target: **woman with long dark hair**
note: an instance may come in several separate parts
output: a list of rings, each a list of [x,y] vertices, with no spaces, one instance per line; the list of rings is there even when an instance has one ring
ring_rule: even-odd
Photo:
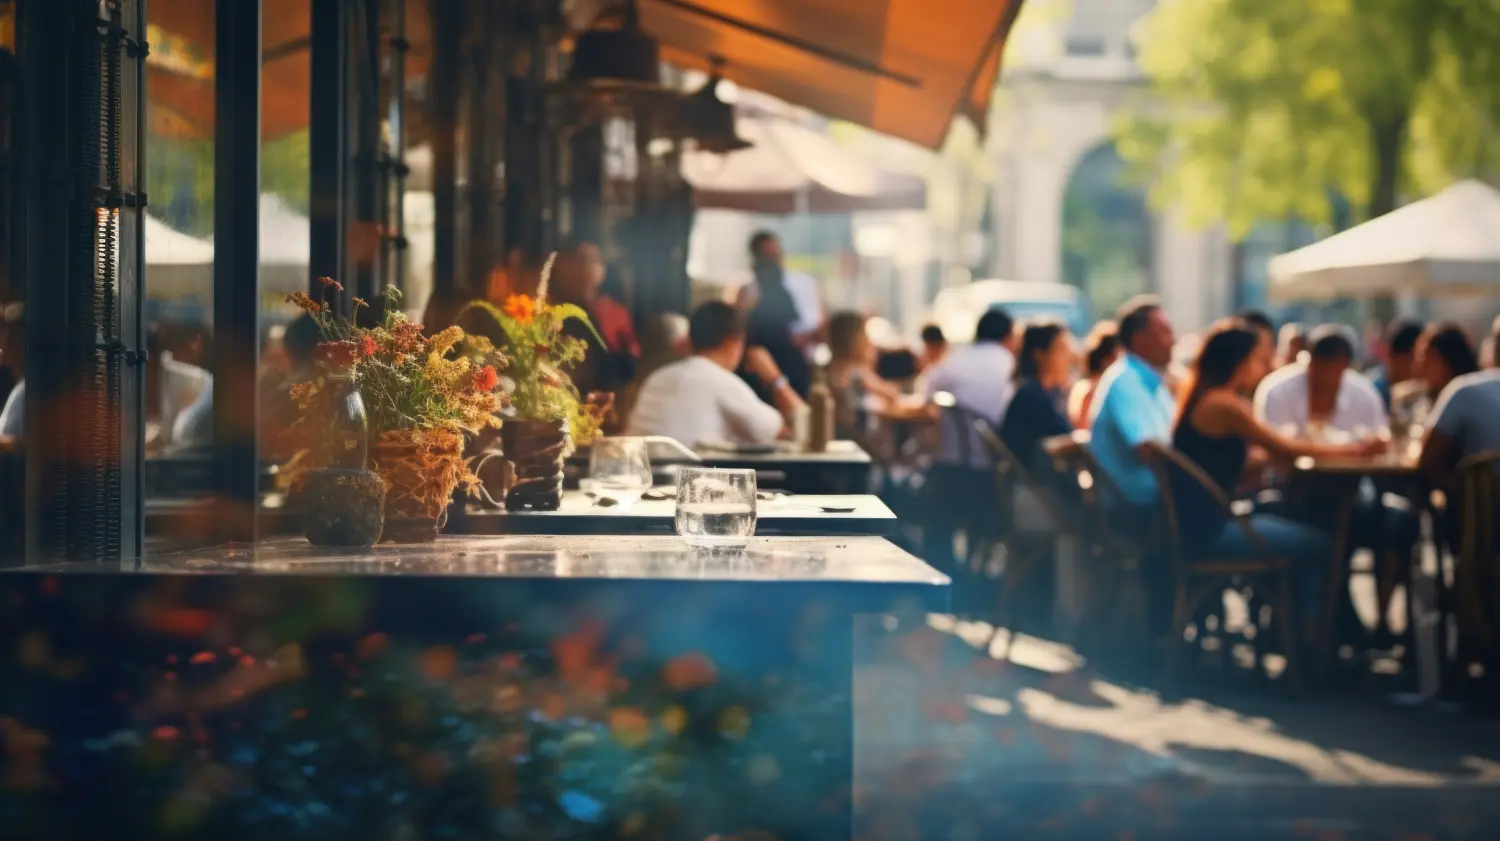
[[[1428,394],[1434,397],[1456,378],[1480,370],[1478,357],[1468,337],[1460,327],[1451,323],[1440,323],[1429,326],[1418,341],[1416,353],[1417,357],[1416,369],[1418,377],[1426,382]]]
[[[1088,429],[1093,398],[1103,374],[1124,352],[1120,343],[1117,328],[1113,321],[1105,321],[1096,325],[1087,340],[1084,355],[1085,376],[1074,385],[1070,393],[1068,405],[1068,416],[1077,429]]]
[[[1325,457],[1370,454],[1384,449],[1384,442],[1370,441],[1349,445],[1328,445],[1284,437],[1256,418],[1249,395],[1268,372],[1265,360],[1255,352],[1260,338],[1255,331],[1236,321],[1215,329],[1204,342],[1186,387],[1173,434],[1173,447],[1200,467],[1225,494],[1232,497],[1245,473],[1251,446],[1263,448],[1277,461],[1288,462],[1302,456]],[[1172,477],[1172,489],[1178,521],[1179,539],[1191,550],[1218,558],[1252,557],[1258,550],[1225,510],[1188,477],[1175,470]],[[1315,621],[1324,572],[1328,566],[1334,546],[1330,535],[1319,529],[1275,514],[1259,512],[1250,515],[1251,527],[1275,553],[1297,564],[1307,584],[1304,619]]]
[[[1016,358],[1015,391],[1004,413],[998,432],[1001,439],[1022,464],[1032,470],[1043,463],[1042,440],[1071,433],[1072,427],[1064,413],[1063,396],[1073,377],[1077,356],[1071,333],[1061,322],[1041,322],[1028,325],[1023,332]]]

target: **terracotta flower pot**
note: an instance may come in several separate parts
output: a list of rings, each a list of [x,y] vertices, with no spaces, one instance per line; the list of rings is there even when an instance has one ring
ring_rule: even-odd
[[[443,431],[401,431],[385,432],[370,450],[373,469],[386,483],[384,542],[423,543],[435,541],[454,491],[465,472],[462,437],[458,433]]]
[[[510,511],[554,511],[560,507],[565,459],[569,446],[569,428],[566,420],[506,420],[501,429],[501,445],[505,460],[510,467],[510,484],[504,500],[505,508]]]

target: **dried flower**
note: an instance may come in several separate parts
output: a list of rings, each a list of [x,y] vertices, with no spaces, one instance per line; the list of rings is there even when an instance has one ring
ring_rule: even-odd
[[[377,343],[373,337],[369,335],[363,335],[360,340],[360,356],[367,358],[372,356],[377,352],[378,348]]]
[[[289,294],[286,298],[287,302],[296,306],[306,312],[314,314],[322,313],[323,305],[318,302],[313,300],[307,293],[301,291]]]
[[[319,277],[320,283],[326,288],[330,289],[333,291],[340,292],[344,291],[344,287],[337,281],[330,277]]]
[[[509,317],[522,324],[530,324],[534,319],[537,307],[535,299],[524,295],[512,295],[507,298],[504,310]]]
[[[476,389],[482,392],[492,392],[498,387],[500,378],[493,365],[486,365],[473,373],[473,384]]]
[[[430,338],[431,352],[441,354],[445,353],[459,343],[465,335],[462,329],[453,325]]]
[[[341,371],[352,367],[361,356],[361,343],[349,340],[320,342],[315,348],[314,359],[329,370]]]
[[[351,301],[355,309],[369,308],[368,302],[361,298],[357,297],[352,297]]]

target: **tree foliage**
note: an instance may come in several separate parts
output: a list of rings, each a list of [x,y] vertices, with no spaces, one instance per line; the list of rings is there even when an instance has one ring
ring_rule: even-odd
[[[1192,222],[1227,222],[1233,235],[1243,237],[1258,220],[1297,217],[1319,223],[1331,220],[1331,196],[1344,195],[1362,217],[1374,217],[1395,208],[1401,195],[1430,192],[1460,177],[1500,173],[1500,144],[1494,137],[1500,100],[1500,0],[1162,0],[1135,35],[1151,92],[1121,123],[1116,134],[1122,155],[1152,184],[1155,202],[1180,205]]]

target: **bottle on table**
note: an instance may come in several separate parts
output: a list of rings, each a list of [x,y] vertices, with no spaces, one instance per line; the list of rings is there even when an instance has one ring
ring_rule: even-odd
[[[812,384],[806,401],[809,408],[809,430],[805,447],[807,452],[818,453],[826,451],[834,436],[835,422],[835,401],[830,387],[826,368],[820,366],[814,371]]]
[[[353,470],[365,470],[368,462],[368,417],[358,386],[358,381],[353,372],[331,374],[327,384],[332,396],[327,429],[328,467]]]

